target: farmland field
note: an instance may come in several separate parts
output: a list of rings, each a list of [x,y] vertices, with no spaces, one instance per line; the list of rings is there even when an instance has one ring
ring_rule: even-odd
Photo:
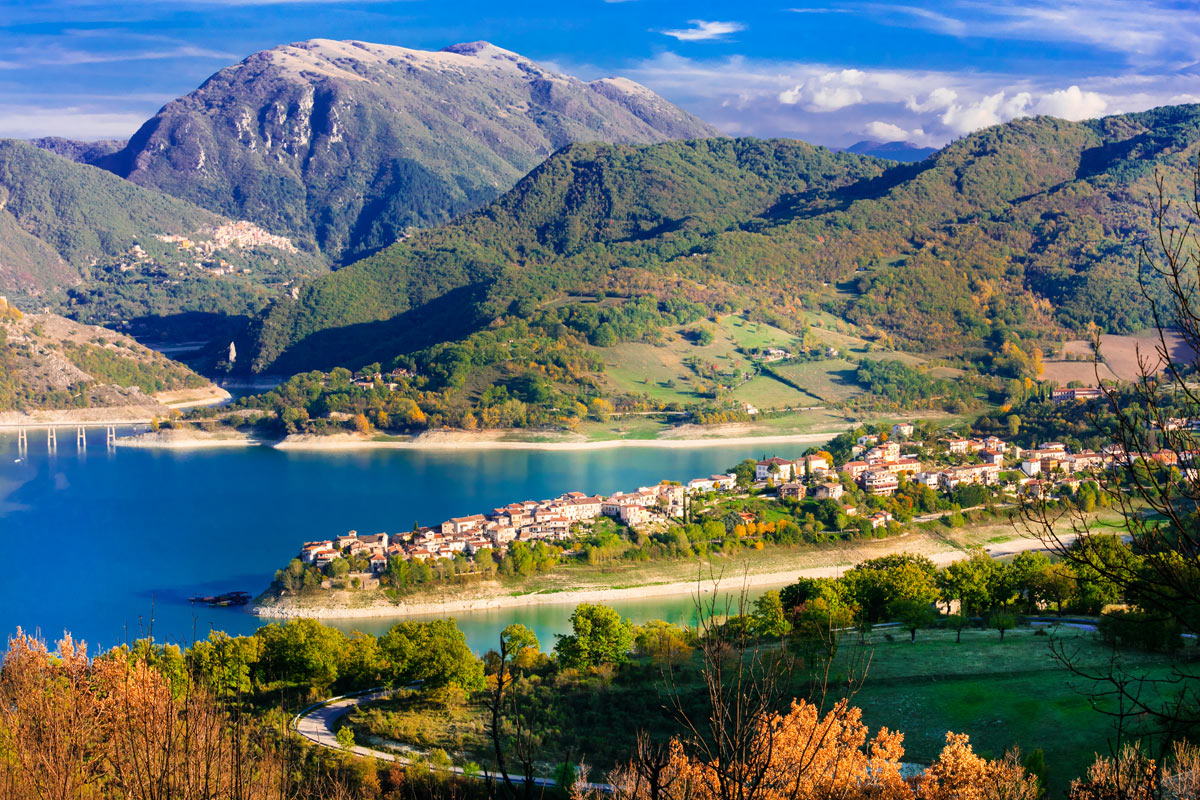
[[[1102,379],[1134,380],[1140,375],[1139,352],[1156,370],[1162,363],[1156,351],[1160,344],[1157,331],[1146,331],[1133,335],[1101,335],[1101,355],[1103,359],[1099,374]],[[1093,352],[1092,343],[1083,339],[1064,343],[1063,355],[1082,356],[1084,361],[1046,361],[1044,378],[1064,385],[1077,379],[1086,385],[1095,383],[1096,374],[1092,363]],[[1196,356],[1178,334],[1169,334],[1167,340],[1172,359],[1177,362],[1192,363]]]

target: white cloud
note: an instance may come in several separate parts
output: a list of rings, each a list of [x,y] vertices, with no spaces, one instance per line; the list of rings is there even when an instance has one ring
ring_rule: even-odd
[[[833,146],[846,146],[863,137],[864,131],[907,135],[885,137],[933,147],[983,127],[1034,114],[1050,114],[1075,120],[1188,101],[1197,96],[1195,75],[1151,72],[1065,79],[977,72],[867,69],[816,63],[748,59],[740,56],[717,59],[692,59],[668,52],[618,70],[732,135],[785,136]],[[563,64],[566,72],[579,73]]]
[[[1052,92],[1044,95],[1039,99],[1035,108],[1036,113],[1048,115],[1074,121],[1098,117],[1104,113],[1109,104],[1099,93],[1081,90],[1079,86],[1073,85],[1066,89]]]
[[[917,6],[893,5],[882,2],[857,2],[850,7],[857,13],[865,14],[883,23],[926,30],[958,38],[975,38],[1082,44],[1122,54],[1135,63],[1169,63],[1181,57],[1192,57],[1200,47],[1200,5],[1175,0],[1058,0],[1050,4],[1043,0],[948,0],[938,12]]]
[[[112,63],[132,61],[161,60],[185,58],[193,58],[226,61],[236,61],[244,57],[231,53],[185,45],[174,48],[123,52],[96,52],[83,50],[51,48],[27,59],[25,63],[65,65]]]
[[[960,135],[1004,122],[1027,114],[1032,102],[1032,95],[1028,92],[1018,92],[1010,96],[1003,90],[963,105],[956,103],[948,107],[941,116],[941,124],[951,133]]]
[[[894,14],[915,19],[921,26],[950,36],[959,37],[965,36],[968,32],[968,27],[966,23],[959,19],[927,9],[913,6],[880,5],[876,6],[867,5],[868,9],[872,8],[890,14]]]
[[[944,87],[938,87],[929,92],[924,101],[918,102],[915,97],[910,97],[906,102],[906,106],[910,111],[919,112],[935,111],[949,108],[958,98],[957,92],[952,89]]]
[[[778,100],[785,105],[801,105],[805,110],[819,113],[836,111],[844,108],[862,103],[865,98],[861,89],[866,79],[866,73],[855,69],[837,70],[818,75],[779,93]]]
[[[27,138],[54,136],[83,140],[128,138],[141,126],[148,116],[145,112],[107,111],[77,106],[51,107],[0,104],[0,137]]]
[[[864,127],[863,133],[869,140],[887,143],[895,141],[908,141],[917,136],[922,136],[923,132],[919,130],[910,132],[894,124],[877,120],[869,123]]]
[[[670,29],[661,31],[662,34],[675,38],[681,41],[704,41],[717,39],[747,29],[743,23],[735,22],[709,21],[694,19],[689,21],[690,28],[682,29]]]

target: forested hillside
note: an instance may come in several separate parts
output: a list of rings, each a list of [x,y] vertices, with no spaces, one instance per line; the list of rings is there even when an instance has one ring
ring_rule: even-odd
[[[0,139],[0,289],[10,292],[36,292],[80,282],[88,264],[126,252],[130,247],[156,233],[182,235],[219,224],[220,217],[184,201],[126,182],[100,169],[75,163],[22,141]]]
[[[432,52],[376,44],[318,39],[259,52],[209,78],[198,90],[168,104],[119,151],[91,161],[141,185],[153,187],[228,216],[251,220],[276,233],[292,237],[302,249],[318,249],[336,261],[352,260],[395,242],[411,229],[439,224],[492,200],[559,147],[578,141],[649,143],[674,138],[717,135],[716,130],[635,83],[618,78],[586,82],[550,71],[519,55],[481,41]]]
[[[740,236],[740,227],[786,197],[820,196],[824,191],[883,174],[884,162],[850,154],[837,154],[801,142],[714,139],[670,143],[649,147],[574,145],[551,157],[497,202],[452,224],[420,234],[305,287],[298,299],[278,302],[261,321],[254,344],[255,368],[287,371],[353,362],[363,347],[394,353],[461,337],[501,315],[529,316],[538,304],[569,290],[638,290],[650,276],[663,292],[670,290],[662,275],[700,276],[686,288],[709,300],[732,293],[726,285],[703,291],[697,284],[728,276],[747,286],[765,286],[791,269],[786,253],[750,245],[728,254],[735,265],[724,277],[712,271],[704,255],[687,265],[690,254],[722,235]],[[763,237],[750,233],[743,237],[746,246]]]
[[[884,342],[919,350],[951,350],[1012,334],[1031,339],[1095,323],[1112,332],[1142,328],[1151,321],[1136,287],[1137,245],[1148,230],[1154,171],[1159,170],[1176,196],[1190,190],[1200,106],[1180,106],[1080,123],[1045,117],[1017,120],[970,135],[918,164],[901,165],[788,141],[716,140],[673,142],[646,147],[583,145],[569,147],[551,157],[494,204],[441,228],[424,232],[310,285],[294,300],[283,300],[262,317],[249,345],[255,370],[287,371],[363,363],[465,335],[504,316],[528,317],[539,304],[569,293],[668,294],[726,308],[768,309],[776,315],[820,308],[848,318]]]
[[[297,250],[290,242],[245,222],[235,222],[171,196],[136,185],[98,168],[78,163],[22,141],[0,139],[0,293],[27,300],[26,307],[49,306],[81,322],[107,325],[154,339],[204,340],[242,328],[248,319],[300,277],[326,272],[324,258]]]

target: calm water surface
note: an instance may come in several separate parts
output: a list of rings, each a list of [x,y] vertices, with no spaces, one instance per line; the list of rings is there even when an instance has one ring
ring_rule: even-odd
[[[43,432],[30,432],[30,453],[18,462],[16,436],[0,436],[0,534],[6,567],[0,586],[0,637],[22,627],[54,640],[66,629],[95,646],[107,647],[145,634],[152,624],[155,637],[186,643],[214,628],[237,634],[251,633],[262,621],[239,610],[190,606],[187,597],[237,590],[258,594],[305,540],[325,538],[353,529],[363,533],[409,531],[415,521],[428,524],[523,499],[552,497],[570,490],[607,493],[668,479],[683,480],[721,470],[744,458],[762,456],[761,448],[618,449],[577,452],[506,451],[289,453],[261,447],[189,451],[105,449],[103,429],[90,432],[87,451],[77,451],[73,429],[61,428],[57,455],[48,454]],[[546,649],[567,626],[570,604],[457,614],[472,647],[480,651],[493,645],[497,631],[512,621],[534,628]],[[681,622],[692,619],[693,601],[683,596],[612,603],[635,622],[658,618]],[[395,620],[373,619],[338,623],[341,628],[383,632]]]

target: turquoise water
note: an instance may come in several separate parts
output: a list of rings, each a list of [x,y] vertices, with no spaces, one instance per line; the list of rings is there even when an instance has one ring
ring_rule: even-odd
[[[187,597],[241,589],[257,595],[306,540],[325,538],[353,529],[364,533],[409,531],[415,521],[427,524],[524,499],[549,497],[573,490],[608,493],[666,479],[683,480],[724,469],[746,457],[760,457],[762,447],[718,447],[687,449],[614,449],[579,452],[506,451],[286,453],[263,447],[192,451],[105,449],[103,429],[91,432],[86,452],[76,451],[73,429],[60,429],[58,455],[47,454],[44,433],[30,432],[30,452],[18,463],[16,438],[0,436],[0,541],[4,549],[4,574],[0,581],[0,637],[20,626],[54,640],[66,630],[96,646],[108,647],[152,632],[158,639],[187,643],[217,628],[237,635],[252,632],[262,621],[239,610],[190,606]],[[547,648],[566,627],[572,605],[557,604],[456,615],[474,649],[492,647],[497,631],[512,621],[534,628]],[[684,598],[658,598],[612,603],[635,622],[657,617],[682,622],[692,618],[694,601]],[[369,619],[337,624],[382,633],[394,620]]]

